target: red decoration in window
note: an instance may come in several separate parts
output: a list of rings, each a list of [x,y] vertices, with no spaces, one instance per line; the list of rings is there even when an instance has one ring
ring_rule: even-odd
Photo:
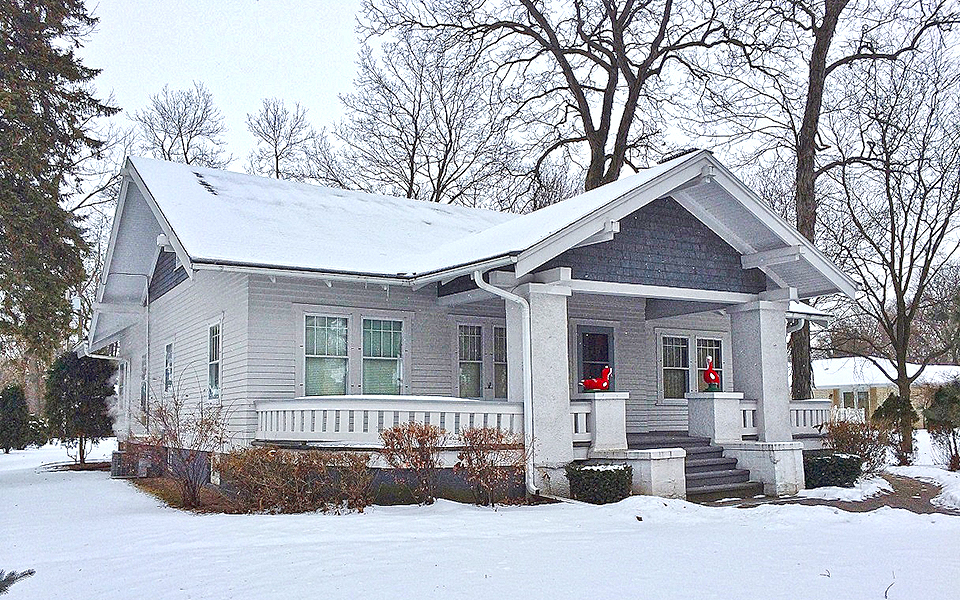
[[[712,356],[706,356],[707,367],[705,371],[704,370],[703,378],[707,386],[706,391],[711,392],[720,391],[720,376],[714,369]]]
[[[585,390],[600,391],[605,391],[609,389],[609,377],[613,370],[608,366],[606,366],[602,369],[600,378],[590,379],[586,379],[580,382]]]

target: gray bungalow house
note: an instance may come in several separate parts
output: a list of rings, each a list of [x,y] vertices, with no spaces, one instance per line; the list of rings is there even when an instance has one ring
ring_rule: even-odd
[[[179,390],[198,403],[221,403],[229,412],[233,443],[353,447],[376,446],[380,430],[404,420],[428,421],[451,431],[478,424],[523,432],[531,448],[526,485],[532,493],[567,494],[562,467],[574,459],[627,462],[634,466],[636,491],[671,496],[762,490],[769,494],[794,494],[802,485],[801,439],[829,416],[829,401],[790,402],[787,380],[786,334],[801,321],[827,317],[801,301],[826,294],[854,294],[854,284],[796,231],[772,212],[708,151],[695,151],[526,216],[373,195],[140,158],[128,159],[85,352],[119,361],[120,439],[138,435],[147,405]],[[585,393],[578,383],[609,365],[613,371],[609,392]],[[721,392],[702,392],[708,356],[721,377]]]

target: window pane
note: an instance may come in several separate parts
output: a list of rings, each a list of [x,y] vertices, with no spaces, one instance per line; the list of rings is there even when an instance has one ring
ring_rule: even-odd
[[[507,398],[507,365],[498,363],[494,365],[494,396],[497,398]]]
[[[602,333],[585,332],[581,334],[582,356],[584,362],[607,363],[609,360],[609,335]]]
[[[465,398],[478,398],[482,397],[481,369],[481,363],[477,362],[461,362],[459,370],[459,396]]]
[[[220,352],[220,329],[219,325],[214,325],[209,328],[209,341],[208,345],[209,353],[208,362],[213,362],[219,360]]]
[[[854,408],[854,396],[853,392],[843,392],[842,396],[843,400],[842,404],[844,408]]]
[[[209,364],[208,373],[208,397],[211,399],[216,399],[220,397],[220,366],[218,361],[213,363]]]
[[[400,358],[402,351],[402,321],[364,319],[362,324],[363,336],[363,357]]]
[[[688,389],[688,370],[684,369],[664,369],[663,375],[664,389],[664,398],[683,398]]]
[[[715,369],[719,370],[723,368],[722,355],[722,344],[721,340],[713,339],[697,339],[697,360],[699,369],[706,369],[708,356],[713,359],[713,365]]]
[[[363,394],[400,394],[400,360],[365,358],[363,362]]]
[[[480,326],[464,325],[458,326],[459,354],[460,361],[482,361],[482,331]]]
[[[689,369],[688,341],[687,338],[663,336],[662,341],[662,348],[663,364],[664,368],[676,368]]]
[[[342,358],[305,357],[305,395],[310,396],[333,395],[342,395],[346,393],[347,360]]]
[[[494,327],[494,363],[507,363],[507,356],[506,329],[502,327]]]

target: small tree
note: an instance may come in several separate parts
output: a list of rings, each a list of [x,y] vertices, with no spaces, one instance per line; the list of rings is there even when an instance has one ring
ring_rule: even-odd
[[[181,503],[186,508],[197,508],[201,506],[201,489],[209,481],[211,458],[218,453],[222,453],[227,443],[226,414],[219,403],[190,402],[189,396],[178,385],[172,395],[152,401],[148,414],[149,430],[143,441],[149,445],[166,448],[168,457],[167,463],[168,471],[175,481],[181,493]]]
[[[923,411],[924,417],[934,445],[949,470],[954,471],[960,470],[960,379],[948,385],[942,386],[936,391],[930,407]]]
[[[115,394],[111,381],[116,371],[115,362],[87,357],[80,358],[73,352],[67,352],[60,356],[51,367],[47,375],[44,413],[49,425],[51,436],[60,438],[68,449],[77,448],[77,458],[80,464],[85,464],[88,446],[112,435],[112,421],[108,411],[107,399]]]
[[[417,480],[417,487],[414,494],[418,502],[431,505],[436,499],[437,480],[440,467],[440,454],[446,445],[447,432],[434,425],[412,422],[406,422],[382,431],[381,436],[383,443],[382,456],[394,469],[411,469]]]
[[[30,442],[30,418],[22,386],[12,385],[4,388],[0,394],[0,446],[6,454],[12,449],[22,449]]]
[[[909,399],[905,399],[898,395],[891,393],[888,397],[876,410],[873,415],[873,419],[890,431],[890,443],[899,465],[909,465],[913,458],[913,445],[914,425],[919,418]]]

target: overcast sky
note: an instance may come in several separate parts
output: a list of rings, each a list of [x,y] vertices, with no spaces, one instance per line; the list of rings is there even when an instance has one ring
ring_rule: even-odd
[[[103,69],[95,84],[103,97],[113,91],[116,104],[129,113],[145,106],[149,97],[168,83],[174,89],[188,88],[195,79],[207,85],[228,126],[227,143],[236,159],[230,169],[240,169],[254,143],[245,127],[245,114],[255,111],[263,97],[276,97],[308,107],[311,122],[318,128],[333,123],[342,116],[337,94],[351,91],[358,45],[354,22],[359,0],[103,0],[88,3],[88,8],[100,19],[98,27],[80,54],[88,67]]]

